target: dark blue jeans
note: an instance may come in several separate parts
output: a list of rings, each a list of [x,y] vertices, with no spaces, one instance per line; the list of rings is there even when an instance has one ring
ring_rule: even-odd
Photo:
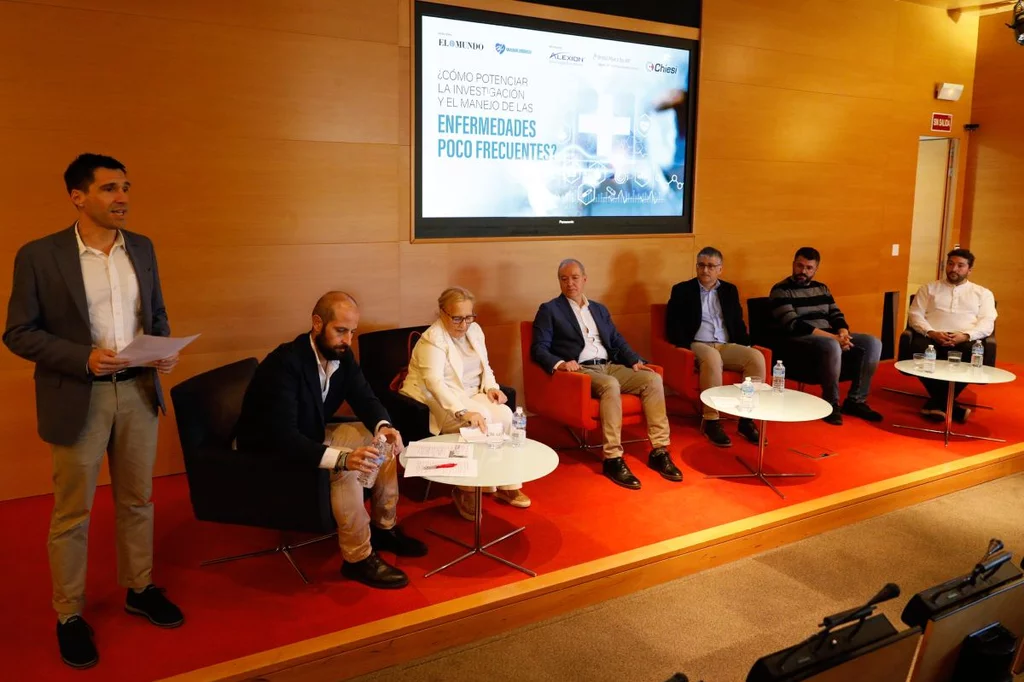
[[[839,406],[839,379],[843,363],[847,357],[856,362],[848,353],[844,353],[838,342],[832,338],[814,335],[809,335],[788,339],[793,352],[813,357],[812,363],[818,367],[818,375],[822,388],[822,398],[834,406]],[[881,350],[881,340],[868,334],[853,333],[849,336],[855,348],[861,349],[859,370],[853,380],[847,399],[852,402],[865,402],[869,392],[872,379],[879,363]]]

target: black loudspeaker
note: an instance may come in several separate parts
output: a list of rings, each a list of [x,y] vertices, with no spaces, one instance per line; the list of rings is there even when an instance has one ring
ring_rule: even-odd
[[[895,358],[896,317],[898,309],[897,298],[901,292],[886,292],[883,301],[883,305],[882,326],[880,339],[882,343],[882,347],[880,359],[886,360]]]
[[[968,636],[965,640],[950,682],[1012,682],[1013,676],[1011,670],[1019,642],[1018,637],[997,622]]]

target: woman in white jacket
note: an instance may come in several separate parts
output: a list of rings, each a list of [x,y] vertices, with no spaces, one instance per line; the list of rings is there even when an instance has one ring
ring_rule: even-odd
[[[507,433],[512,421],[512,412],[506,404],[507,399],[500,389],[489,364],[483,331],[475,321],[473,293],[461,287],[449,287],[438,298],[439,319],[426,330],[416,344],[411,356],[407,376],[399,392],[429,406],[430,413],[429,429],[433,434],[458,433],[461,426],[475,426],[486,432],[486,423],[501,423]],[[530,507],[531,501],[521,490],[521,484],[500,486],[495,495],[496,499],[519,508]],[[471,488],[453,488],[453,499],[458,512],[469,521],[475,518],[475,499]]]

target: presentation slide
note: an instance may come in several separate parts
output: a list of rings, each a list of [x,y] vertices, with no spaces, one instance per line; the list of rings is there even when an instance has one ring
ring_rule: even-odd
[[[686,148],[688,139],[689,50],[427,16],[423,16],[421,30],[421,125],[420,140],[422,218],[524,218],[596,216],[681,216],[683,212]]]

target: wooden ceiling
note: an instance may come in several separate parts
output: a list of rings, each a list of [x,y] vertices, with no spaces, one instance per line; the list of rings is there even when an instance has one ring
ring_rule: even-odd
[[[1013,0],[908,0],[903,0],[905,1],[927,6],[944,9],[998,9],[1004,7],[1008,8],[1013,6]]]

